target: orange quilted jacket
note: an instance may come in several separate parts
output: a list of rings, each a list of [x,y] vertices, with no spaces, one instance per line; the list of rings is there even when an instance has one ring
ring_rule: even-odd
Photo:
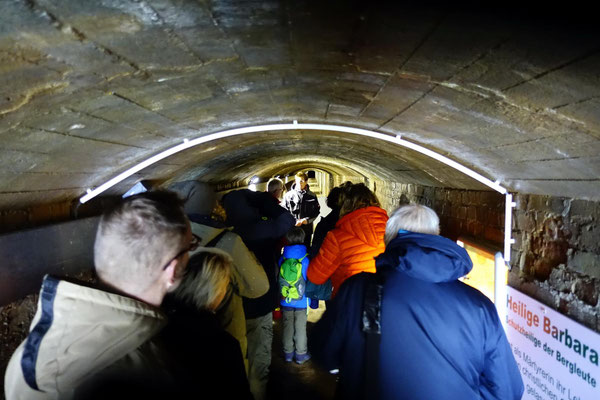
[[[356,210],[344,216],[336,223],[336,227],[328,233],[316,257],[310,262],[307,272],[308,279],[315,284],[321,284],[331,277],[334,297],[342,283],[351,276],[362,272],[375,272],[375,264],[374,257],[385,251],[384,238],[385,228],[388,218],[386,211],[378,207],[372,206]]]

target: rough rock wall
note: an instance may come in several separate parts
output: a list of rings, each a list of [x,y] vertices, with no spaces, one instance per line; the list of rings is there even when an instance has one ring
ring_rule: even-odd
[[[517,195],[515,199],[517,204],[514,214],[513,227],[513,236],[516,241],[513,247],[512,270],[509,276],[509,285],[518,289],[590,328],[600,332],[600,304],[598,300],[600,292],[600,203],[590,201],[534,195]]]

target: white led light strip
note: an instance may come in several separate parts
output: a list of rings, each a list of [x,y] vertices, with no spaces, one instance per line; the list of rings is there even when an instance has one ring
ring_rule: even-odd
[[[317,124],[302,124],[295,121],[291,124],[274,124],[232,129],[207,135],[191,140],[186,139],[180,144],[164,151],[142,162],[118,175],[94,189],[88,189],[86,194],[80,198],[80,202],[84,203],[136,173],[153,164],[181,151],[208,142],[234,136],[260,132],[286,130],[313,130],[341,132],[359,135],[385,141],[408,148],[430,157],[459,171],[489,187],[507,196],[505,211],[505,239],[504,258],[507,263],[510,258],[510,246],[512,242],[510,229],[512,224],[512,208],[514,204],[512,200],[512,195],[508,194],[507,189],[476,172],[444,156],[417,144],[402,139],[400,135],[393,136],[368,130],[337,125]]]

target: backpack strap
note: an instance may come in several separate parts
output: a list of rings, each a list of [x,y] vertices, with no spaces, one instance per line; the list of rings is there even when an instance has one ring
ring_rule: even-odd
[[[207,243],[204,247],[215,247],[219,242],[229,231],[228,229],[223,229],[220,233]]]
[[[380,272],[370,274],[365,291],[362,315],[362,330],[365,334],[365,387],[364,398],[380,398],[378,385],[380,344],[381,338],[381,308],[382,304],[384,279]]]

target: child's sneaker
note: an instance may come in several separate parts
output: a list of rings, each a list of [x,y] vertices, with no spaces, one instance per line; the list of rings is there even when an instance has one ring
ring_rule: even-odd
[[[295,356],[296,362],[298,364],[302,364],[311,359],[311,355],[308,353],[304,353],[306,354],[296,354],[296,358]]]
[[[286,362],[292,362],[295,353],[293,352],[289,353],[284,353],[284,357]]]

